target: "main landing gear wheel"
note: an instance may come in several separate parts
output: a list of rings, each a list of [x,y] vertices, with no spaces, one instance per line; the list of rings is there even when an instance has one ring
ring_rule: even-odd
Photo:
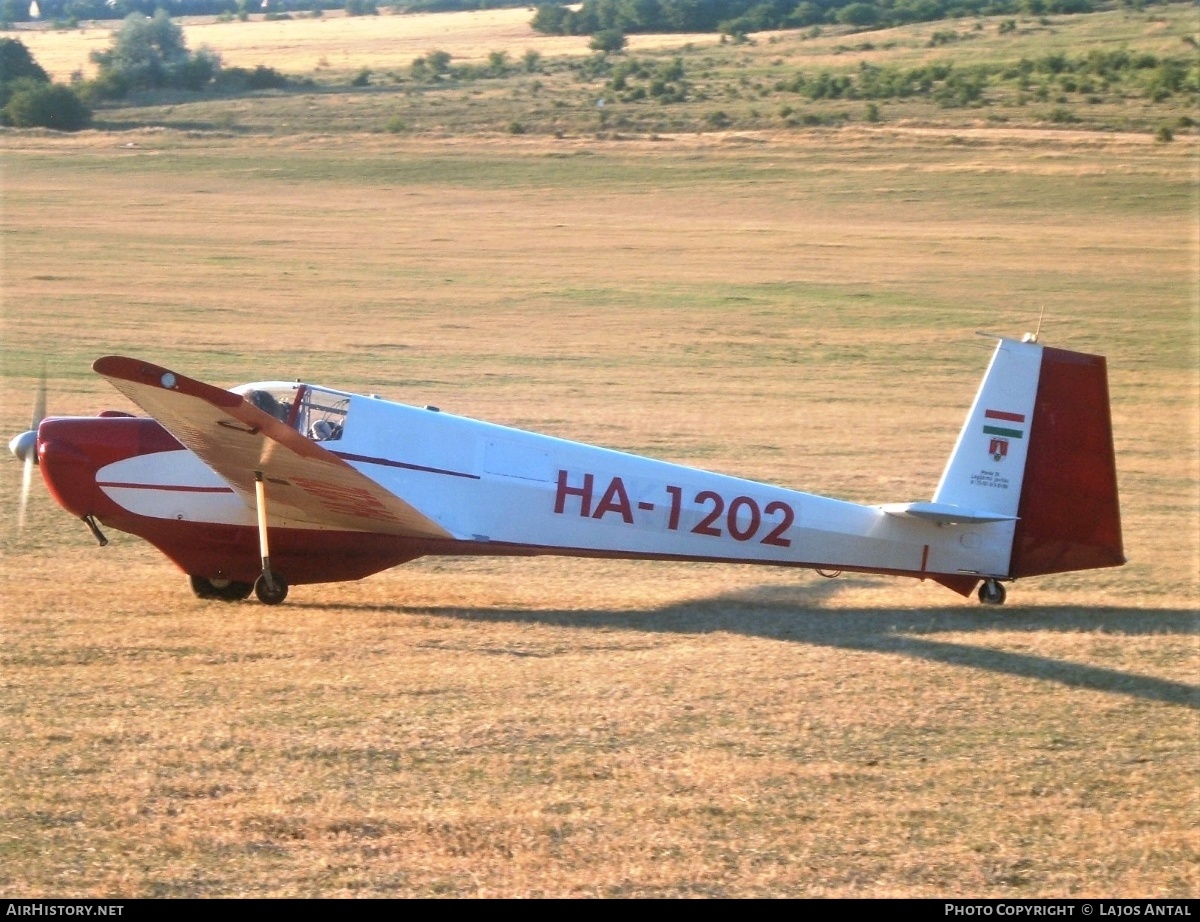
[[[254,591],[258,599],[263,603],[269,605],[278,605],[286,599],[289,587],[284,579],[278,574],[272,573],[272,580],[275,588],[273,590],[264,575],[260,575],[254,585]]]
[[[248,598],[253,588],[251,583],[222,579],[211,579],[193,575],[189,577],[192,592],[197,598],[207,600],[240,601]]]
[[[1006,591],[1003,585],[995,579],[987,579],[980,586],[978,592],[978,597],[980,602],[986,605],[1003,605],[1006,599]]]

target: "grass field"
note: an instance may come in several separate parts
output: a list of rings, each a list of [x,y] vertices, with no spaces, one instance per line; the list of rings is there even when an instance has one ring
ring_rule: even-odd
[[[25,428],[44,357],[53,414],[130,407],[88,369],[105,352],[139,355],[224,386],[258,378],[302,378],[869,503],[928,498],[987,361],[990,344],[972,332],[1021,333],[1046,306],[1045,343],[1108,355],[1128,565],[1016,583],[1000,611],[914,581],[730,567],[564,560],[423,560],[355,584],[296,588],[284,607],[202,604],[153,549],[115,533],[107,549],[36,490],[25,534],[5,533],[1,566],[0,889],[13,896],[686,896],[1195,896],[1198,890],[1200,512],[1196,151],[1191,137],[1156,145],[1148,135],[907,125],[619,139],[590,137],[150,130],[1,134],[4,244],[0,422],[11,435]],[[0,462],[0,504],[14,509],[21,471]]]
[[[209,47],[219,52],[230,66],[265,64],[295,75],[328,69],[351,74],[366,66],[377,70],[407,69],[413,59],[435,49],[445,49],[460,61],[482,62],[494,50],[503,50],[518,58],[528,48],[548,56],[588,56],[588,36],[544,36],[528,26],[532,15],[528,9],[478,10],[463,14],[424,14],[371,17],[346,17],[334,10],[317,19],[267,20],[255,17],[249,22],[220,22],[211,17],[183,18],[189,48]],[[94,22],[72,30],[30,29],[20,35],[37,59],[56,79],[66,80],[74,70],[92,71],[91,52],[107,49],[115,22]],[[630,49],[634,51],[718,43],[715,35],[632,36]]]

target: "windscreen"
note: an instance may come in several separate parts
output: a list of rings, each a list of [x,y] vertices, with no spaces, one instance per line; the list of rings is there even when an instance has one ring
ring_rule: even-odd
[[[279,382],[262,382],[233,388],[233,392],[242,395],[256,407],[293,427],[299,432],[316,441],[333,441],[342,438],[351,395],[303,384],[290,384]]]

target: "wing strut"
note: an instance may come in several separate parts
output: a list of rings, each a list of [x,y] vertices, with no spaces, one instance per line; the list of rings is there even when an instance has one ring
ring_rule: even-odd
[[[286,597],[288,587],[283,579],[274,575],[271,569],[268,536],[266,492],[263,471],[255,470],[255,493],[262,573],[255,586],[256,596],[266,604],[280,604]]]

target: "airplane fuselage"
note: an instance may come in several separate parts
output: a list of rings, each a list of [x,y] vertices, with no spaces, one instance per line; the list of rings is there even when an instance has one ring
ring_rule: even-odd
[[[1007,574],[1012,523],[940,526],[861,505],[364,396],[348,395],[349,405],[340,439],[322,445],[392,493],[409,498],[454,537],[447,539],[412,538],[337,528],[271,515],[273,565],[294,584],[355,579],[428,554],[558,555],[743,562],[968,580]],[[150,541],[188,573],[251,581],[258,573],[255,511],[225,481],[156,422],[147,418],[46,419],[39,433],[43,475],[60,504],[71,511]],[[334,499],[349,512],[370,516],[371,499],[348,491]]]

